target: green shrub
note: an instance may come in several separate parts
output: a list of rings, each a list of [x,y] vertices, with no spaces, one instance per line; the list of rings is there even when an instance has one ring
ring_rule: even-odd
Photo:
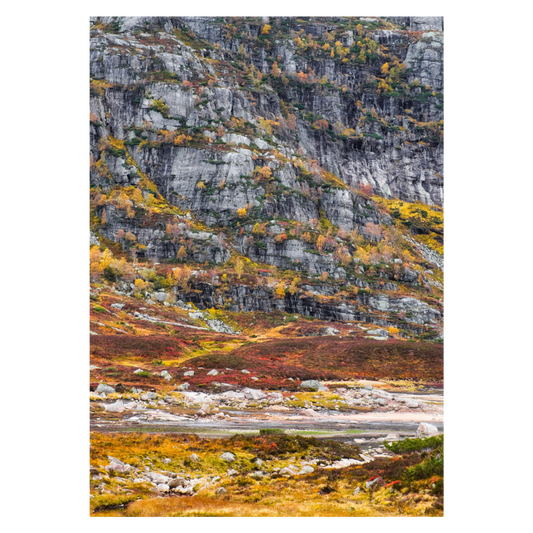
[[[384,446],[395,453],[400,454],[419,452],[423,450],[434,450],[443,447],[444,439],[443,434],[438,436],[434,436],[427,438],[422,438],[406,439],[401,441],[390,443],[384,442]]]
[[[106,312],[106,309],[103,307],[98,305],[94,305],[96,306],[93,306],[93,310],[96,312],[102,313]]]
[[[416,480],[426,479],[436,475],[443,476],[444,472],[444,457],[443,453],[440,453],[435,456],[432,456],[421,463],[410,467],[406,470],[402,477],[408,482]]]
[[[119,157],[125,157],[126,155],[126,151],[123,149],[119,148],[115,148],[111,146],[112,147],[108,147],[107,152],[114,157],[118,158]]]

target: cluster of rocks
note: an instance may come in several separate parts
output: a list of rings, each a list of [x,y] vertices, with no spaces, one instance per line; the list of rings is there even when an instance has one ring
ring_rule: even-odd
[[[173,493],[183,495],[192,495],[201,488],[209,488],[222,479],[218,476],[211,476],[206,478],[201,476],[193,477],[189,474],[183,472],[180,474],[170,471],[158,471],[152,470],[149,466],[137,467],[131,465],[123,462],[111,456],[108,456],[109,462],[103,469],[107,475],[111,475],[114,483],[122,486],[129,484],[144,484],[151,485],[154,491],[159,494],[166,493]],[[97,489],[100,493],[119,492],[127,492],[123,487],[113,487],[112,491],[105,487],[110,478],[105,476],[97,469],[91,467],[91,472],[92,480],[101,482]],[[193,462],[200,460],[196,454],[191,454],[190,458]],[[168,458],[162,462],[170,463],[172,461]]]
[[[99,404],[107,411],[119,413],[142,410],[148,411],[143,415],[128,420],[135,421],[155,419],[166,420],[180,420],[191,417],[187,415],[177,415],[166,413],[163,409],[169,410],[173,407],[198,410],[193,417],[212,417],[218,420],[231,419],[231,415],[220,410],[225,409],[255,409],[279,412],[292,410],[303,415],[319,417],[321,411],[339,411],[343,409],[366,410],[407,411],[416,410],[420,412],[427,411],[427,405],[411,398],[407,394],[392,393],[373,388],[370,384],[364,387],[346,388],[342,387],[335,390],[340,399],[328,399],[328,408],[323,405],[324,400],[319,393],[313,398],[304,401],[301,407],[293,405],[299,399],[293,394],[249,388],[236,389],[234,385],[227,385],[233,389],[215,393],[188,391],[188,382],[176,388],[176,394],[159,394],[150,391],[146,392],[136,388],[131,389],[131,393],[125,392],[121,395],[111,386],[101,383],[91,395],[92,401],[105,400],[108,394],[113,394],[115,402],[103,402]],[[327,387],[318,380],[308,380],[301,383],[302,390],[329,391]],[[195,371],[185,371],[185,376],[192,376]],[[215,376],[216,369],[207,373]]]

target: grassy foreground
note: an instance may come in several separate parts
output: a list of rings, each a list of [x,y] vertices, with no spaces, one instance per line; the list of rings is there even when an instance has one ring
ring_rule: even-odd
[[[91,516],[300,516],[443,516],[443,436],[426,439],[409,439],[389,446],[389,451],[396,453],[393,457],[378,457],[371,462],[336,468],[341,460],[361,460],[361,452],[355,445],[311,437],[279,434],[254,436],[236,435],[228,439],[203,439],[195,435],[179,434],[109,434],[91,433]],[[141,481],[146,472],[159,472],[194,484],[193,494],[182,495],[171,492],[158,493],[151,483]],[[117,473],[105,468],[109,463],[108,455],[132,466],[128,473]],[[219,456],[225,452],[232,452],[236,459],[229,464]],[[314,466],[311,473],[298,473],[305,464]],[[295,471],[290,476],[282,469],[287,467]]]

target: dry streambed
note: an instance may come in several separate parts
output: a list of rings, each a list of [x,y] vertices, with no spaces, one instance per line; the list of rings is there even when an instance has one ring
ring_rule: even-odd
[[[440,391],[420,392],[391,392],[368,385],[349,385],[330,390],[290,393],[246,388],[217,393],[210,393],[187,391],[159,393],[137,389],[119,393],[107,385],[99,385],[95,392],[91,393],[91,425],[94,430],[130,429],[156,426],[164,431],[223,430],[234,432],[272,427],[279,427],[289,430],[327,430],[340,432],[354,430],[379,432],[393,430],[414,433],[419,423],[428,422],[442,430],[443,418],[443,397]]]

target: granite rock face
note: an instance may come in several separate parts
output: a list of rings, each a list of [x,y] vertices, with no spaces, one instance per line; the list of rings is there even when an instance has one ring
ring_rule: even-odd
[[[331,125],[336,123],[363,131],[364,138],[335,139],[326,131],[313,129],[308,121],[296,116],[295,135],[285,138],[272,137],[272,147],[288,158],[299,150],[351,187],[368,182],[381,196],[397,196],[406,200],[420,200],[428,204],[442,204],[442,178],[443,154],[441,142],[421,133],[420,142],[405,141],[416,132],[408,118],[424,123],[441,121],[444,115],[438,97],[422,95],[426,85],[434,92],[442,90],[443,54],[442,18],[404,17],[409,28],[422,33],[414,43],[402,30],[375,30],[373,37],[380,47],[385,47],[408,67],[407,81],[418,79],[421,85],[405,95],[388,96],[365,90],[364,85],[375,71],[372,63],[357,65],[299,54],[292,40],[276,41],[272,50],[251,46],[246,39],[228,38],[222,24],[213,18],[141,18],[114,18],[116,35],[93,30],[91,44],[91,77],[114,85],[92,98],[91,109],[102,122],[102,127],[93,127],[95,143],[106,132],[123,141],[132,135],[131,129],[149,121],[155,129],[173,130],[181,126],[202,127],[214,120],[229,120],[232,116],[256,124],[259,117],[275,120],[280,117],[283,99],[301,106],[305,112],[323,117]],[[248,176],[257,164],[249,147],[255,140],[229,133],[221,141],[234,148],[211,157],[209,150],[164,146],[157,150],[133,146],[127,150],[145,173],[152,175],[161,192],[177,206],[186,203],[195,211],[203,211],[209,223],[214,221],[208,212],[236,211],[259,195],[240,176]],[[200,96],[183,86],[183,82],[216,75],[210,60],[231,62],[242,45],[255,69],[265,75],[271,73],[273,58],[279,57],[288,73],[312,70],[318,79],[325,75],[332,82],[346,87],[346,92],[326,90],[321,93],[305,85],[278,92],[263,85],[256,91],[239,86],[235,72],[218,79],[217,86],[207,86]],[[306,26],[286,18],[289,32],[301,29],[319,36],[332,27],[326,22],[309,22]],[[283,186],[301,194],[294,167],[280,165],[278,176]],[[196,50],[179,40],[185,27],[194,31],[197,37],[214,46],[213,50]],[[326,191],[321,207],[332,212],[331,204],[344,204],[349,211],[355,200],[349,195],[339,199],[337,191],[332,196]],[[128,170],[119,162],[110,169],[115,180],[122,183],[128,179]],[[378,120],[368,121],[361,127],[362,108],[375,111],[388,125]],[[312,216],[313,205],[301,198],[298,202],[302,216]],[[194,188],[199,180],[209,183],[216,192],[206,197],[205,192]],[[153,107],[154,100],[161,100],[169,109],[166,117]],[[277,201],[272,210],[292,209],[294,201]],[[163,73],[170,81],[153,81],[147,74],[154,71]],[[278,168],[279,162],[262,153],[262,163]],[[246,24],[250,36],[257,35],[261,25]],[[343,225],[348,227],[354,223],[339,210]],[[228,187],[217,190],[224,179]]]
[[[98,236],[127,245],[124,234],[133,233],[146,258],[156,261],[175,259],[186,239],[185,261],[224,264],[236,253],[252,261],[307,276],[325,276],[361,290],[355,299],[344,301],[339,287],[310,285],[306,292],[275,298],[268,278],[256,286],[230,285],[224,301],[210,283],[197,283],[192,294],[177,291],[176,296],[203,308],[223,306],[232,311],[281,311],[340,321],[368,319],[360,305],[377,312],[372,323],[389,326],[405,314],[411,327],[436,324],[442,320],[442,311],[420,300],[397,295],[399,283],[410,288],[421,284],[431,293],[431,285],[410,269],[396,266],[389,259],[370,280],[361,264],[355,277],[331,252],[344,242],[332,240],[324,254],[301,239],[286,236],[280,220],[329,225],[343,232],[363,234],[367,225],[390,225],[391,219],[361,189],[368,186],[381,197],[440,206],[443,202],[442,90],[443,86],[443,19],[438,17],[393,17],[376,19],[270,18],[268,22],[277,38],[268,40],[264,20],[211,17],[97,17],[91,19],[91,185],[107,193],[114,188],[140,187],[146,203],[151,202],[147,180],[153,184],[152,192],[179,210],[172,236],[168,233],[169,221],[156,210],[149,223],[134,210],[130,212],[109,204],[97,206],[95,214],[106,219]],[[442,256],[414,239],[412,243],[429,264],[443,270]],[[240,216],[244,213],[266,222],[261,235]],[[317,301],[314,296],[330,298],[340,294],[338,302]],[[190,219],[201,222],[203,230],[191,228]],[[231,242],[226,241],[226,227],[232,230]],[[337,41],[328,39],[329,32],[335,32]],[[90,241],[96,244],[99,237],[93,233]],[[344,249],[353,254],[355,245]]]

